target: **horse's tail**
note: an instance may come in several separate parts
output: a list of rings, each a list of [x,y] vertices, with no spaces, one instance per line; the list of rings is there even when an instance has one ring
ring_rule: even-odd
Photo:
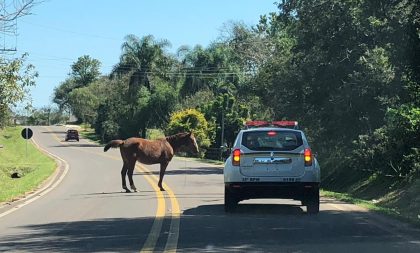
[[[124,141],[122,140],[113,140],[109,142],[104,148],[104,152],[105,152],[111,148],[117,148],[124,144]]]

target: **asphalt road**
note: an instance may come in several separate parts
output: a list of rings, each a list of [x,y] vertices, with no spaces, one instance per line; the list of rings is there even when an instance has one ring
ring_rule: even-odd
[[[78,142],[63,142],[64,127],[49,127],[33,127],[35,142],[42,148],[61,159],[55,178],[51,180],[37,192],[22,200],[0,206],[0,252],[164,252],[351,252],[420,252],[420,231],[406,224],[368,212],[362,208],[330,199],[321,199],[321,212],[317,215],[306,215],[306,208],[299,206],[299,202],[280,200],[242,201],[236,213],[225,214],[223,210],[223,175],[221,167],[177,158],[170,163],[164,180],[166,191],[161,193],[156,186],[159,166],[138,166],[134,179],[139,192],[133,193],[122,192],[120,178],[121,161],[118,150],[114,149],[104,153],[103,148],[82,139]]]

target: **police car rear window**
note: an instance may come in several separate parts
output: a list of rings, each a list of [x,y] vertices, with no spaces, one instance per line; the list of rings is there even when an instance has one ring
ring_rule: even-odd
[[[269,150],[284,151],[288,151],[293,150],[303,145],[302,137],[300,132],[292,131],[286,131],[256,131],[244,132],[242,138],[242,145],[246,147],[251,150],[260,151]]]

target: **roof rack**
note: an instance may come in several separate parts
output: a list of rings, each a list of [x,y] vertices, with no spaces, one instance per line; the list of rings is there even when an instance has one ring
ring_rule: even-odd
[[[287,128],[298,129],[298,122],[296,121],[288,121],[284,120],[280,121],[274,121],[268,122],[270,121],[263,121],[258,120],[254,121],[248,121],[246,122],[244,127],[245,129],[263,127],[274,127]]]

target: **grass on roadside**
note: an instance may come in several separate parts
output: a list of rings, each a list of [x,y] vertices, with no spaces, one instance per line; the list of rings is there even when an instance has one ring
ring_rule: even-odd
[[[420,225],[420,218],[409,215],[394,208],[389,207],[381,206],[374,201],[370,201],[357,198],[353,197],[349,194],[345,193],[341,193],[324,190],[321,190],[320,194],[325,197],[329,197],[345,202],[355,204],[359,206],[363,207],[371,211],[387,215],[398,219],[404,221],[409,222],[418,226]]]
[[[26,158],[26,140],[23,139],[20,134],[22,128],[18,127],[10,127],[0,130],[0,143],[3,147],[0,150],[0,202],[10,201],[16,199],[25,194],[34,190],[53,173],[56,167],[56,162],[36,148],[31,141],[28,141],[27,146],[28,154]],[[11,178],[12,173],[17,173],[21,178]]]
[[[83,126],[79,131],[79,133],[81,137],[89,140],[98,144],[102,144],[102,141],[100,137],[96,134],[94,129],[89,126]]]

